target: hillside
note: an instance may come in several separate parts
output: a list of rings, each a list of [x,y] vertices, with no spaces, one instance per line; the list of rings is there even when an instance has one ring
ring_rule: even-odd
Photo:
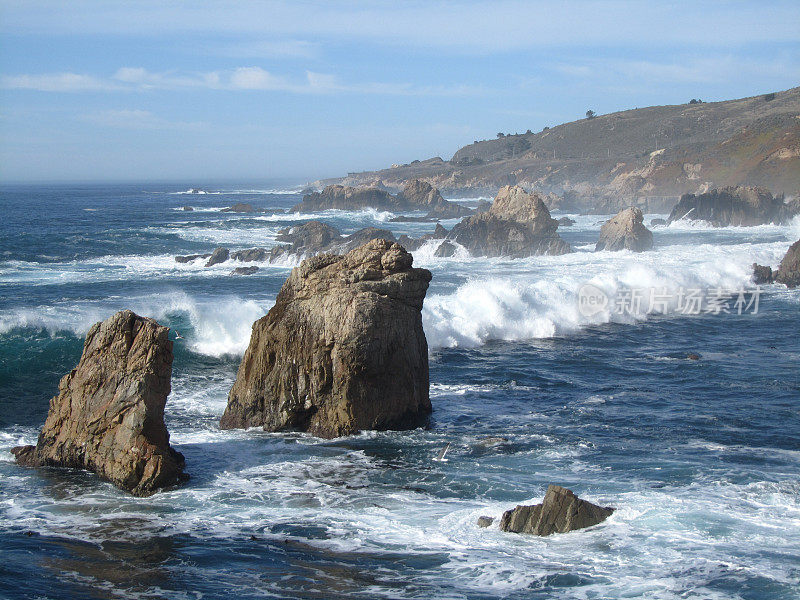
[[[439,157],[373,172],[352,173],[341,179],[316,182],[320,184],[335,182],[350,185],[374,185],[394,190],[402,188],[407,181],[420,177],[449,195],[493,195],[501,185],[516,184],[563,196],[562,208],[607,212],[622,206],[637,205],[648,211],[667,212],[681,194],[726,185],[764,185],[777,194],[795,195],[800,189],[800,87],[781,92],[721,102],[639,108],[566,123],[539,132],[514,135],[472,143],[458,150],[448,162]]]

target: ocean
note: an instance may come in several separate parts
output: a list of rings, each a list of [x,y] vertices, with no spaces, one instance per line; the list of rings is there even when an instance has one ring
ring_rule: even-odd
[[[235,264],[175,263],[174,255],[274,245],[279,229],[317,218],[348,232],[370,225],[416,236],[433,231],[432,223],[392,223],[392,213],[373,211],[288,214],[284,210],[301,200],[299,189],[280,182],[206,185],[198,195],[177,184],[2,185],[0,192],[0,594],[4,598],[134,598],[599,599],[800,599],[800,291],[772,285],[756,290],[750,280],[752,262],[777,266],[790,243],[800,238],[800,219],[786,226],[715,229],[691,223],[652,227],[656,248],[641,254],[593,251],[604,216],[570,215],[577,224],[558,230],[576,252],[562,256],[509,260],[470,257],[462,248],[452,258],[435,258],[435,242],[414,253],[415,264],[434,273],[422,315],[430,351],[432,415],[429,428],[398,432],[369,432],[330,441],[295,433],[219,430],[218,424],[253,322],[267,312],[296,260],[264,265],[252,277],[230,276]],[[189,482],[148,498],[134,498],[87,472],[17,467],[9,448],[35,442],[60,378],[77,364],[88,327],[126,307],[179,331],[166,419],[173,446],[185,455]],[[515,505],[540,501],[551,482],[567,487],[586,500],[618,508],[607,521],[591,529],[541,538],[476,526],[479,515],[496,517]],[[235,202],[248,202],[265,212],[250,214],[220,212]],[[686,310],[692,290],[708,299],[699,311]],[[600,304],[582,305],[587,288],[600,296]],[[450,442],[446,463],[432,460]]]

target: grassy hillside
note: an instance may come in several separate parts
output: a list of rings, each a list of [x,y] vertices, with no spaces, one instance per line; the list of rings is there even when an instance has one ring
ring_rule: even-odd
[[[448,194],[493,194],[500,186],[513,183],[565,196],[566,205],[582,210],[610,210],[618,206],[635,204],[647,210],[663,210],[671,205],[680,194],[725,185],[763,185],[778,193],[793,195],[800,190],[800,87],[787,91],[722,102],[639,108],[563,124],[541,131],[476,142],[463,147],[448,161],[436,158],[374,172],[354,173],[336,181],[351,185],[381,185],[395,190],[414,178],[425,179]]]

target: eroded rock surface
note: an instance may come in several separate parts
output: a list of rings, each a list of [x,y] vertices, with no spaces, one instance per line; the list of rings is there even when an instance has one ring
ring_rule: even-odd
[[[774,280],[779,283],[786,285],[791,288],[800,286],[800,239],[790,246],[786,254],[782,260],[778,269],[774,274]]]
[[[376,238],[342,256],[326,254],[307,259],[291,273],[268,314],[254,323],[250,344],[244,356],[220,424],[223,429],[261,427],[269,431],[297,430],[328,438],[351,434],[361,430],[405,429],[421,425],[430,413],[427,342],[422,328],[421,309],[431,276],[429,270],[412,268],[413,257],[397,243]]]
[[[793,204],[785,204],[782,196],[774,197],[767,188],[736,186],[716,189],[700,194],[684,194],[671,212],[667,221],[669,223],[682,219],[704,221],[715,227],[734,226],[752,226],[772,223],[777,224],[785,223],[799,212]]]
[[[20,464],[28,466],[57,466],[90,470],[136,496],[150,495],[159,488],[177,483],[181,479],[185,458],[169,446],[169,434],[164,423],[164,407],[171,388],[172,343],[168,338],[168,328],[126,310],[92,326],[87,334],[81,359],[76,368],[60,381],[58,395],[51,399],[49,413],[36,445],[12,449]]]
[[[653,233],[643,225],[643,213],[638,207],[631,207],[621,211],[605,223],[601,228],[599,239],[596,245],[595,251],[606,250],[612,251],[629,250],[636,252],[640,252],[651,249],[653,245]]]
[[[603,521],[614,512],[613,508],[599,506],[578,498],[571,490],[555,485],[549,485],[543,503],[534,505],[520,505],[504,513],[500,522],[500,530],[515,533],[527,533],[543,536],[547,536],[556,533],[563,533],[592,526]]]
[[[515,258],[537,255],[558,255],[570,252],[570,246],[557,234],[558,222],[552,218],[542,199],[537,195],[528,193],[518,186],[505,186],[499,192],[489,211],[471,216],[464,219],[452,228],[447,239],[463,246],[474,256],[487,256],[492,257],[505,256]]]

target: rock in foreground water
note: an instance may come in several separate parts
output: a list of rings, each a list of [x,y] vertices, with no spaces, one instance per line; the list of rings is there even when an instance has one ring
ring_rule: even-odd
[[[578,498],[571,490],[555,485],[549,485],[543,503],[535,505],[520,505],[504,513],[500,522],[500,529],[507,532],[520,533],[528,533],[542,536],[546,536],[555,533],[563,533],[592,526],[603,521],[614,512],[613,508],[599,506]]]
[[[182,477],[184,457],[169,446],[169,434],[164,423],[164,407],[171,388],[172,343],[168,338],[168,328],[126,310],[92,326],[87,335],[79,365],[60,381],[58,395],[51,400],[49,412],[36,446],[19,447],[12,450],[20,464],[27,466],[54,466],[88,469],[137,496],[150,495],[159,488],[177,483]]]
[[[268,314],[254,323],[250,343],[241,364],[220,425],[223,429],[261,427],[269,431],[297,430],[328,438],[351,434],[361,430],[405,429],[421,425],[430,412],[427,342],[422,328],[421,309],[431,276],[429,270],[412,268],[413,257],[403,247],[386,240],[374,239],[342,256],[327,254],[308,259],[292,271]]]
[[[643,212],[637,207],[631,207],[621,211],[605,223],[601,228],[599,239],[596,245],[595,251],[606,250],[612,251],[625,250],[640,252],[651,249],[653,245],[653,234],[643,225]]]

